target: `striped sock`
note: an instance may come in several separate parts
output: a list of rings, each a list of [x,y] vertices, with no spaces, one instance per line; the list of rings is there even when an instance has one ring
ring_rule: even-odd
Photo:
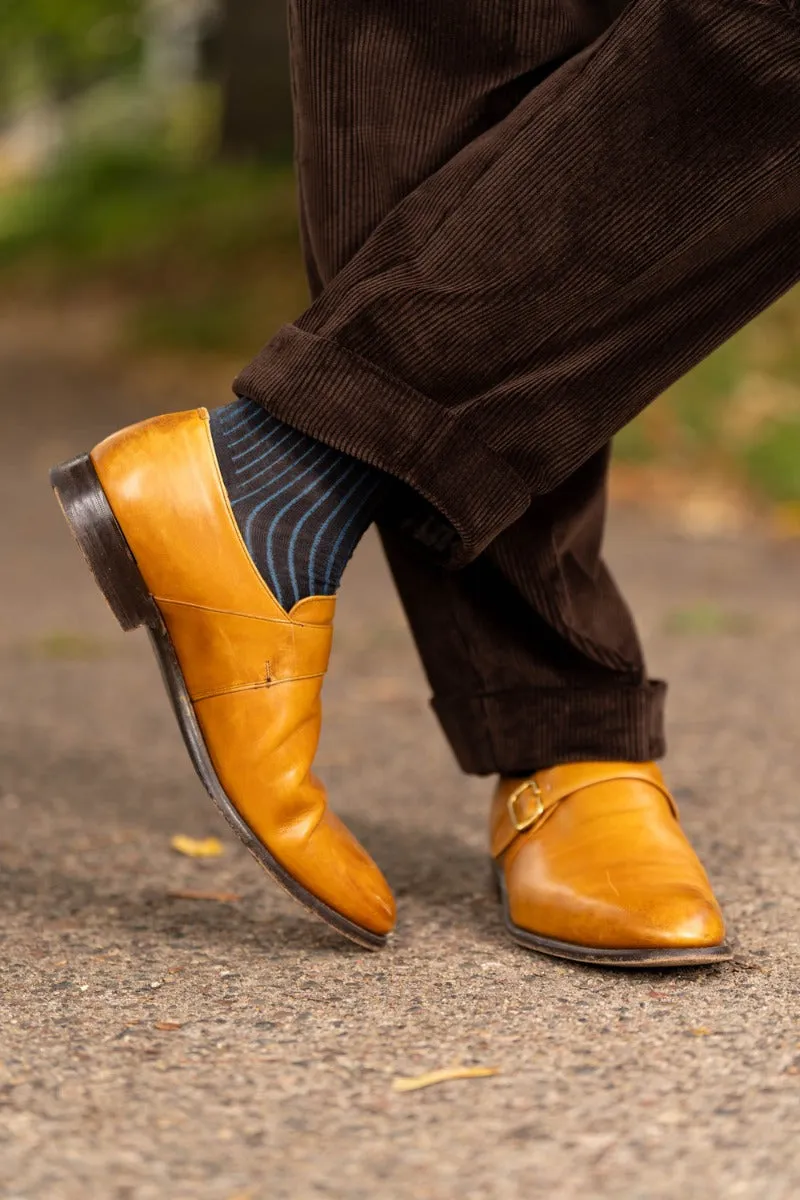
[[[211,413],[211,434],[234,515],[252,559],[276,598],[287,611],[301,599],[313,595],[332,595],[338,589],[343,571],[363,533],[372,522],[384,490],[382,473],[289,427],[268,414],[261,406],[247,399],[240,399]]]

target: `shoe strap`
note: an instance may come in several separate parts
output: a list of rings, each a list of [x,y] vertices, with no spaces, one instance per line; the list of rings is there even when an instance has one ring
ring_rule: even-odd
[[[499,786],[503,789],[510,781],[516,784],[502,802],[494,805],[491,835],[491,851],[494,858],[500,857],[519,836],[538,830],[564,801],[579,792],[605,783],[631,781],[647,784],[658,790],[666,800],[675,819],[680,819],[677,806],[665,783],[658,767],[652,763],[625,763],[600,762],[572,764],[555,767],[515,781],[503,780]]]

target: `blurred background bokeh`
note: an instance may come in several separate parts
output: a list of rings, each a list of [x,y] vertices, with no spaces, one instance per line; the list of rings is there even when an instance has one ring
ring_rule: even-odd
[[[213,364],[233,367],[304,307],[307,295],[299,256],[291,159],[291,113],[283,0],[31,0],[0,8],[0,316],[14,322],[15,338],[35,338],[46,315],[63,329],[80,327],[84,352],[92,330],[120,359],[171,356],[207,380]],[[731,532],[757,519],[784,536],[800,531],[800,294],[783,300],[661,399],[618,438],[614,486],[617,498],[669,508],[686,528],[702,534]]]

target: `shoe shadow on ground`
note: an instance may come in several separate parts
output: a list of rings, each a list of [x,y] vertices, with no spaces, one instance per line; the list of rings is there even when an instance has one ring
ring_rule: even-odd
[[[346,819],[348,825],[380,865],[398,898],[407,897],[418,905],[439,911],[446,910],[453,918],[476,896],[493,896],[488,852],[469,844],[452,830],[441,831],[420,825],[409,825],[390,820],[348,815]]]
[[[41,872],[28,868],[4,870],[0,896],[0,930],[3,925],[3,913],[24,918],[32,935],[61,932],[84,937],[86,943],[105,944],[118,938],[134,946],[163,941],[175,948],[198,949],[226,953],[239,948],[261,951],[277,951],[362,952],[326,925],[302,913],[261,912],[260,896],[250,886],[239,903],[219,903],[178,899],[152,887],[125,889],[124,880],[118,890],[91,878],[56,870]]]
[[[4,913],[11,917],[10,925],[23,920],[31,940],[54,933],[68,935],[71,949],[94,953],[120,941],[144,967],[162,944],[173,951],[204,952],[224,958],[239,951],[279,961],[311,956],[342,958],[368,953],[298,907],[275,910],[274,883],[265,879],[266,892],[255,886],[250,875],[240,903],[226,904],[175,899],[153,885],[126,888],[123,877],[118,887],[91,876],[55,869],[3,868],[0,886],[0,945],[3,941]],[[395,945],[408,946],[419,936],[427,940],[443,927],[494,957],[502,947],[511,951],[530,974],[545,978],[566,968],[580,976],[611,979],[626,987],[651,987],[657,978],[703,983],[737,969],[737,962],[684,969],[652,969],[628,972],[553,959],[511,946],[504,930],[483,854],[449,837],[432,838],[428,830],[402,829],[357,821],[358,831],[378,855],[385,840],[387,874],[397,894],[400,910]],[[414,917],[420,918],[421,932],[415,930]]]
[[[231,885],[242,894],[242,902],[230,904],[185,900],[169,896],[169,878],[162,888],[141,882],[129,871],[130,886],[126,885],[126,867],[121,863],[115,881],[113,862],[108,863],[103,876],[66,868],[60,864],[29,866],[18,863],[2,867],[0,886],[0,929],[3,911],[23,918],[32,930],[86,930],[93,940],[124,934],[135,939],[145,935],[229,949],[233,945],[343,952],[363,953],[325,925],[298,909],[289,911],[275,904],[275,884],[264,877],[261,891],[260,876],[243,866],[241,888],[235,878]],[[348,822],[382,866],[399,901],[398,936],[405,942],[410,934],[404,918],[413,911],[426,923],[431,916],[451,931],[462,929],[472,940],[494,942],[502,934],[486,856],[449,833],[436,833],[426,828],[348,817]]]

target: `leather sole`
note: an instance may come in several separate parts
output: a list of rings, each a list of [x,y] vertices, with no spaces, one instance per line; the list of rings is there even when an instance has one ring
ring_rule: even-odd
[[[734,954],[726,943],[709,947],[625,949],[584,946],[537,935],[515,924],[511,918],[504,874],[501,866],[492,862],[493,876],[503,911],[506,929],[515,941],[526,948],[554,957],[586,964],[629,969],[683,967],[711,965],[731,960]]]
[[[83,455],[51,469],[50,480],[62,512],[94,578],[123,631],[129,631],[144,625],[147,629],[189,756],[203,785],[223,817],[266,872],[296,900],[344,936],[366,948],[379,949],[387,943],[387,937],[362,928],[316,897],[285,870],[242,818],[221,785],[208,753],[175,650],[157,605],[149,591],[88,455]]]

